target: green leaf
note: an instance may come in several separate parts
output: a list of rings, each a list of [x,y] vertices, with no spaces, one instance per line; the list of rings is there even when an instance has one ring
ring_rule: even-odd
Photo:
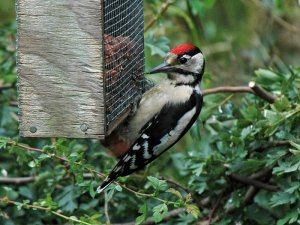
[[[122,187],[120,185],[116,185],[115,188],[118,192],[121,192],[122,191]]]
[[[252,159],[248,159],[244,161],[238,160],[236,160],[230,167],[230,171],[232,172],[236,172],[242,175],[246,175],[255,172],[261,168],[265,166],[265,161],[263,160]]]
[[[289,149],[289,151],[295,155],[299,155],[300,153],[300,145],[292,141],[290,141],[290,144],[295,148],[297,149]]]
[[[79,158],[79,154],[76,152],[72,152],[74,153],[71,153],[68,157],[69,160],[71,165],[75,163],[78,159]]]
[[[256,81],[259,83],[268,85],[271,83],[269,82],[274,82],[281,81],[282,79],[282,77],[275,73],[269,70],[263,69],[259,69],[254,72],[256,76]]]
[[[28,162],[27,154],[29,154],[26,151],[18,146],[14,145],[13,144],[9,150],[9,153],[16,154],[17,156],[17,161],[20,165],[24,165],[23,164]]]
[[[165,190],[166,189],[168,185],[167,185],[166,181],[162,180],[159,180],[158,178],[150,176],[147,177],[147,178],[149,181],[152,187],[155,187],[153,188],[157,191]]]
[[[96,194],[96,193],[93,186],[93,182],[90,182],[89,189],[89,193],[92,198],[94,198]]]
[[[173,188],[171,188],[166,191],[175,195],[180,199],[182,199],[182,197],[181,193]]]
[[[290,108],[291,110],[291,104],[286,96],[281,96],[281,97],[276,99],[275,103],[273,105],[276,109],[277,110],[280,112],[289,110]]]
[[[105,194],[105,201],[108,201],[106,202],[110,201],[116,189],[115,190],[115,186],[116,185],[112,184],[105,190],[107,194]]]
[[[292,224],[296,222],[299,216],[299,209],[295,210],[294,208],[292,211],[292,212],[289,213],[284,216],[284,217],[277,221],[276,225]]]
[[[281,160],[278,161],[278,166],[273,168],[273,173],[279,175],[286,173],[289,173],[297,171],[300,169],[300,155],[296,155],[293,157],[287,158],[285,161]]]
[[[100,218],[102,215],[103,214],[98,214],[100,213],[96,214],[95,214],[90,217],[90,218],[95,220],[96,219]]]
[[[281,205],[290,205],[294,203],[297,199],[297,197],[296,196],[286,192],[278,192],[273,195],[273,196],[270,200],[270,205],[273,207]]]
[[[152,55],[156,55],[156,54],[162,57],[165,57],[166,54],[169,50],[170,49],[168,45],[169,43],[169,39],[166,37],[161,36],[157,38],[154,37],[152,33],[149,33],[146,38],[145,41],[145,46],[150,48],[151,54]]]
[[[204,167],[205,167],[206,163],[197,163],[193,165],[189,168],[193,169],[192,173],[193,171],[193,175],[194,173],[196,176],[200,176],[203,171]]]
[[[20,196],[21,195],[25,197],[25,198],[32,199],[34,198],[33,190],[26,186],[21,186],[19,189]]]
[[[298,150],[300,151],[300,144],[298,144],[292,141],[289,141],[290,144]]]
[[[70,185],[68,186],[66,186],[63,190],[57,197],[57,201],[58,207],[59,207],[63,210],[69,212],[73,212],[78,206],[78,204],[76,198],[78,195],[78,194],[74,186]]]
[[[165,216],[166,216],[168,212],[168,208],[166,204],[164,203],[154,207],[153,210],[153,217],[155,222],[157,223],[162,221]]]
[[[229,96],[224,99],[225,98],[220,98],[215,102],[214,102],[208,106],[204,107],[201,112],[200,116],[202,121],[206,121],[213,113],[214,111],[223,105],[230,100],[233,96],[234,95],[229,95]]]
[[[138,212],[142,214],[136,218],[136,224],[139,225],[141,224],[147,219],[148,215],[148,207],[146,203],[144,204],[140,207]]]
[[[8,143],[9,141],[10,143],[11,139],[7,137],[0,137],[0,149],[5,148],[6,148],[6,147]]]
[[[10,187],[4,187],[6,186],[3,187],[6,192],[7,196],[5,196],[11,200],[15,200],[19,197],[19,193],[12,188]]]
[[[17,206],[17,210],[20,211],[24,205],[23,203],[17,202],[14,204]]]
[[[34,168],[38,165],[37,164],[35,160],[33,160],[29,162],[28,165],[29,167]]]
[[[38,159],[43,160],[49,158],[51,158],[51,155],[47,154],[40,154],[38,157]]]
[[[255,204],[251,204],[251,205],[245,208],[245,213],[246,217],[251,220],[257,222],[252,224],[267,225],[274,224],[273,219],[270,212],[269,211],[259,207]]]
[[[7,197],[7,192],[6,188],[5,188],[1,186],[0,187],[0,198],[4,198]]]
[[[199,215],[200,217],[200,212],[199,208],[195,205],[194,204],[190,204],[186,206],[186,211],[187,213],[192,215],[195,219],[198,219]]]
[[[53,205],[56,205],[55,202],[53,202],[52,198],[50,193],[48,193],[46,199],[39,199],[38,204],[39,202],[39,205],[51,208]]]

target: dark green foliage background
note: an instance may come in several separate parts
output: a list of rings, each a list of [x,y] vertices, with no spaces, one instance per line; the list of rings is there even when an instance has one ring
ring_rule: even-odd
[[[147,25],[161,10],[168,2],[145,0],[145,40],[146,70],[160,63],[163,57],[170,47],[187,42],[193,42],[200,46],[206,56],[207,64],[202,89],[227,85],[242,86],[253,80],[277,97],[277,101],[273,105],[252,94],[214,94],[205,96],[205,105],[198,121],[187,135],[173,148],[144,170],[131,176],[119,179],[120,183],[139,193],[135,194],[118,185],[112,185],[105,195],[95,195],[95,189],[102,179],[91,172],[91,168],[107,174],[117,160],[109,156],[97,140],[23,138],[18,136],[18,129],[15,56],[15,41],[16,29],[14,9],[14,0],[1,0],[0,5],[0,199],[0,224],[10,225],[33,224],[95,224],[135,222],[140,224],[150,217],[149,224],[168,218],[163,224],[263,224],[269,225],[300,224],[300,139],[300,71],[299,64],[300,41],[300,7],[298,1],[286,0],[241,0],[233,1],[198,0],[171,1],[165,12],[161,14],[149,29]],[[22,184],[6,184],[2,178],[30,177],[36,177],[35,181]],[[12,140],[24,145],[44,150],[45,154],[27,150],[11,143]],[[260,183],[254,187],[247,183],[244,178],[251,178]],[[65,158],[68,162],[54,158],[51,154]],[[184,187],[165,181],[164,179],[176,181]],[[177,209],[181,209],[173,217],[169,217]]]

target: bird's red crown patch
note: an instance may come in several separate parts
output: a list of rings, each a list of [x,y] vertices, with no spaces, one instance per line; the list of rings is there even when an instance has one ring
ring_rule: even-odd
[[[195,50],[196,46],[192,44],[184,44],[180,45],[172,49],[171,49],[170,53],[171,52],[177,55],[182,55],[192,51]]]

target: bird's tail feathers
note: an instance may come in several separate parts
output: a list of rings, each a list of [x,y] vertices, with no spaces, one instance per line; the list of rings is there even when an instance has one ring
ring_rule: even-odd
[[[105,189],[118,178],[122,174],[123,168],[122,163],[123,165],[123,160],[121,159],[114,168],[109,175],[97,189],[96,192],[99,193],[100,193]]]
[[[107,188],[110,184],[114,182],[115,179],[111,177],[107,177],[103,182],[97,189],[96,192],[99,193],[100,193]]]

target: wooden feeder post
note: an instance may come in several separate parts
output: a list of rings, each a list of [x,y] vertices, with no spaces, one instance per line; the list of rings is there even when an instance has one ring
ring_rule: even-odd
[[[28,137],[59,137],[82,138],[97,138],[104,139],[126,116],[134,103],[143,92],[144,80],[143,72],[144,68],[143,43],[143,0],[78,0],[74,1],[66,0],[17,0],[17,21],[18,25],[17,48],[18,85],[20,118],[20,135]]]

